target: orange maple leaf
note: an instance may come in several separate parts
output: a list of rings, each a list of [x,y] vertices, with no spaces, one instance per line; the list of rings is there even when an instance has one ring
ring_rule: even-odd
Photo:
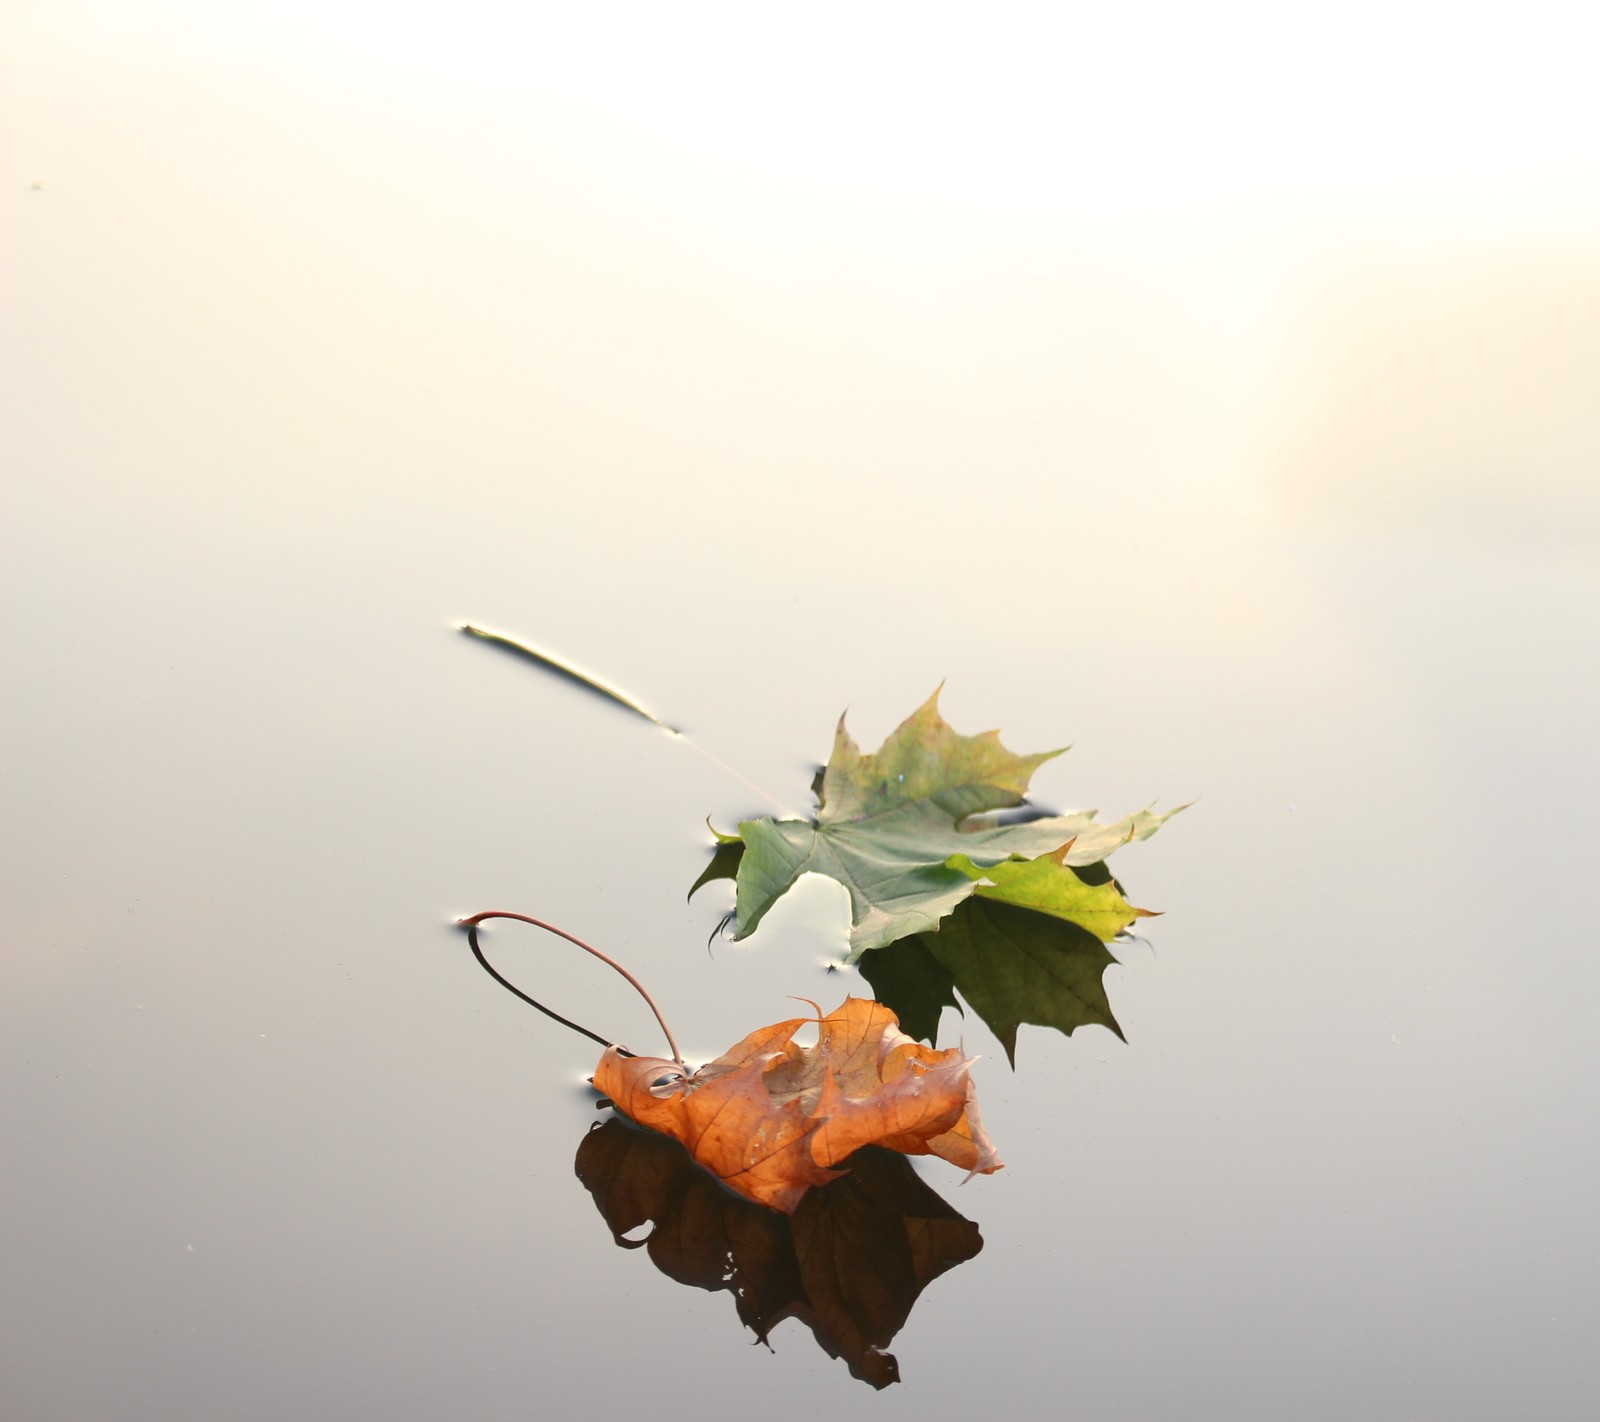
[[[875,1144],[907,1154],[935,1154],[973,1173],[992,1173],[1003,1166],[980,1121],[967,1059],[956,1049],[936,1051],[899,1032],[897,1015],[878,1002],[848,997],[838,1010],[817,1019],[795,1018],[757,1030],[720,1057],[688,1076],[675,1060],[627,1056],[613,1046],[603,1054],[593,1081],[624,1115],[683,1143],[697,1162],[735,1192],[789,1215],[808,1189],[838,1177],[835,1167],[863,1145]],[[799,1029],[816,1020],[820,1033],[815,1047],[799,1047],[791,1040]]]

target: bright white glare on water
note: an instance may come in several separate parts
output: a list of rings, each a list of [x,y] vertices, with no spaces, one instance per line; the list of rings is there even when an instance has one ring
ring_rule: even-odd
[[[947,243],[989,228],[1000,211],[1118,230],[1187,205],[1190,221],[1234,204],[1271,206],[1274,222],[1397,229],[1442,222],[1494,232],[1589,221],[1600,211],[1589,47],[1564,40],[1574,7],[1365,3],[1320,10],[1264,4],[950,7],[917,5],[711,6],[308,3],[294,0],[268,7],[89,2],[29,6],[23,28],[41,45],[91,51],[135,77],[150,64],[209,74],[226,88],[269,86],[308,123],[325,103],[360,112],[492,113],[516,130],[713,227],[746,232],[777,224],[801,239],[849,218],[841,243],[868,245],[935,218]],[[1165,231],[1146,239],[1182,247],[1193,233]],[[14,60],[28,84],[27,47]]]
[[[1353,473],[1367,498],[1403,511],[1419,501],[1390,490],[1393,461],[1426,486],[1472,459],[1464,518],[1506,474],[1531,482],[1539,527],[1572,527],[1570,490],[1588,461],[1586,396],[1545,374],[1590,363],[1600,194],[1600,101],[1571,5],[1354,4],[1334,11],[1268,5],[1079,7],[637,5],[281,3],[268,7],[90,0],[25,6],[11,47],[12,139],[43,204],[91,192],[125,221],[73,267],[75,283],[120,279],[128,242],[196,279],[228,284],[250,263],[267,321],[301,301],[349,337],[369,393],[406,368],[350,296],[363,288],[437,350],[472,351],[474,399],[511,400],[533,385],[558,405],[627,391],[607,422],[705,435],[708,392],[745,388],[714,413],[727,437],[771,440],[777,398],[814,404],[810,430],[857,431],[863,460],[876,458],[875,420],[913,440],[927,413],[969,426],[966,460],[1017,467],[1052,446],[1081,473],[1146,491],[1151,508],[1222,496],[1243,512],[1263,497],[1336,504],[1317,491]],[[1394,365],[1448,366],[1449,436],[1393,438]],[[1496,425],[1509,394],[1538,399],[1538,419]],[[156,284],[140,280],[151,308],[120,319],[162,331]],[[484,430],[482,409],[439,413]],[[961,457],[946,433],[927,458]],[[796,446],[797,468],[828,461]]]

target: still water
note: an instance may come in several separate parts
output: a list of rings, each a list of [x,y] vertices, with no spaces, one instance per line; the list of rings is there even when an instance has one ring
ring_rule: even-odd
[[[1500,149],[1472,147],[1485,115],[1443,140],[1380,84],[1397,137],[1327,135],[1278,87],[1324,185],[1239,142],[1244,117],[1212,114],[1200,135],[1122,134],[1139,184],[1073,135],[1077,99],[1009,99],[964,129],[926,73],[880,113],[878,71],[797,40],[850,118],[806,127],[807,80],[693,68],[665,82],[638,40],[612,72],[596,35],[485,28],[435,47],[415,17],[374,44],[355,5],[237,34],[218,21],[90,5],[26,11],[5,216],[12,403],[6,545],[4,1187],[0,1413],[8,1422],[474,1416],[763,1417],[1444,1418],[1591,1417],[1600,1284],[1590,910],[1600,715],[1600,269],[1593,173],[1539,138],[1569,94],[1557,69]],[[1026,752],[1072,743],[1033,780],[1051,810],[1194,806],[1115,863],[1133,901],[1160,910],[1106,978],[1125,1036],[1022,1027],[1015,1071],[981,1019],[945,1014],[941,1044],[964,1043],[1004,1170],[970,1181],[935,1159],[902,1186],[944,1234],[942,1275],[914,1262],[881,1220],[860,1232],[867,1282],[930,1273],[891,1346],[902,1381],[875,1393],[791,1318],[760,1347],[730,1293],[673,1282],[596,1184],[595,1046],[522,1005],[479,970],[453,920],[488,908],[534,913],[612,952],[649,986],[693,1059],[849,990],[842,891],[809,879],[743,944],[714,936],[727,885],[685,899],[719,826],[808,797],[840,712],[871,749],[940,682],[949,722]],[[484,940],[499,970],[558,1011],[644,1052],[661,1051],[651,1016],[615,976],[559,941],[501,923]],[[458,633],[469,618],[529,637],[628,689],[695,745]],[[951,76],[1017,63],[1039,83],[1026,34],[920,41]],[[719,1258],[677,1269],[722,1284]]]

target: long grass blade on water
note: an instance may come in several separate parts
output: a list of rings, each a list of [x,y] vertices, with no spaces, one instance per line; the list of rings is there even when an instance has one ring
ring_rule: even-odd
[[[696,742],[681,730],[664,721],[637,699],[610,683],[566,660],[524,641],[473,623],[462,623],[460,631],[537,665],[586,690],[614,703],[650,722],[678,741],[689,747],[791,818],[801,818],[796,812],[719,757]]]
[[[632,696],[572,663],[549,652],[499,632],[470,623],[463,623],[460,628],[462,632],[530,660],[548,670],[642,717],[675,736],[682,735],[678,730],[665,722]]]

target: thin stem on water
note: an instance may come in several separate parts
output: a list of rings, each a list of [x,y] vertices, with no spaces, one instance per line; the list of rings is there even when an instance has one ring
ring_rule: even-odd
[[[545,1008],[511,985],[488,965],[477,945],[475,930],[479,924],[491,919],[511,919],[543,929],[568,941],[601,960],[627,980],[647,1003],[661,1028],[672,1051],[674,1062],[687,1073],[688,1069],[677,1043],[662,1014],[651,996],[634,975],[608,955],[570,933],[549,923],[524,914],[508,911],[486,911],[458,920],[459,924],[467,929],[475,954],[496,979],[522,998],[557,1020],[606,1046],[611,1043]]]
[[[682,731],[666,722],[630,694],[570,661],[532,644],[474,623],[459,624],[459,631],[530,661],[559,676],[577,684],[652,723],[671,737],[687,746],[775,807],[782,814],[795,819],[804,818],[771,793]]]
[[[614,1045],[597,1033],[557,1013],[518,987],[498,971],[488,960],[479,942],[477,925],[466,925],[469,945],[479,965],[498,983],[518,998],[558,1023],[606,1047]]]
[[[578,683],[608,700],[653,723],[669,733],[678,734],[675,729],[626,692],[567,660],[527,642],[476,624],[464,623],[459,625],[462,632],[528,659],[565,678]]]

